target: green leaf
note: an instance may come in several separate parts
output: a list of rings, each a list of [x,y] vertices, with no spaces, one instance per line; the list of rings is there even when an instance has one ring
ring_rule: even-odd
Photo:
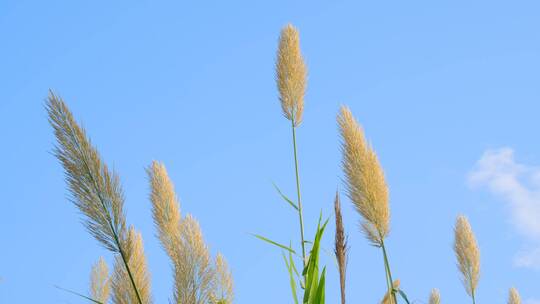
[[[296,254],[296,252],[291,248],[284,245],[278,243],[262,236],[260,235],[254,234],[252,235],[259,239],[276,246],[282,249],[284,249],[290,252],[291,253]]]
[[[294,265],[292,259],[292,255],[289,251],[289,256],[290,262],[289,262],[284,253],[283,256],[284,260],[289,273],[290,283],[293,299],[295,304],[298,304],[298,301],[296,287],[296,282],[294,278],[294,274],[293,269]]]
[[[55,288],[59,289],[72,294],[76,295],[94,303],[101,304],[105,304],[89,297],[74,291],[60,287],[61,286],[54,285]]]
[[[406,295],[402,290],[398,289],[397,291],[406,302],[407,304],[411,304],[410,303]]]
[[[272,183],[274,187],[279,194],[282,198],[283,199],[287,202],[295,209],[298,211],[299,209],[297,205],[285,195],[283,193],[275,183]]]

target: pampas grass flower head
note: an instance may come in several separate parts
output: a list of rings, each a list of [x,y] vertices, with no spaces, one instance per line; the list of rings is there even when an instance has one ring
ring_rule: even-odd
[[[381,246],[385,237],[389,234],[390,215],[388,190],[383,171],[375,152],[366,140],[363,129],[354,118],[350,110],[346,107],[342,107],[338,118],[338,122],[342,139],[342,149],[343,157],[342,164],[346,177],[346,183],[348,194],[356,209],[363,217],[362,227],[368,239],[376,246]]]
[[[104,259],[100,258],[97,263],[93,265],[90,277],[90,294],[91,298],[103,303],[105,303],[108,301],[110,293],[110,282],[109,271],[106,263]]]
[[[293,122],[294,126],[298,126],[301,122],[302,118],[304,103],[304,96],[307,82],[306,80],[307,70],[300,48],[299,34],[297,29],[290,24],[283,28],[281,32],[277,54],[276,69],[276,78],[282,110],[285,117]]]
[[[519,294],[516,288],[511,288],[509,292],[508,304],[521,304],[521,299]]]
[[[440,293],[438,289],[432,289],[431,294],[429,300],[429,304],[440,304]]]
[[[455,239],[454,248],[457,259],[457,265],[462,275],[462,281],[468,294],[474,299],[475,292],[478,284],[480,273],[480,254],[478,245],[468,220],[465,216],[459,216],[456,221],[455,230]]]

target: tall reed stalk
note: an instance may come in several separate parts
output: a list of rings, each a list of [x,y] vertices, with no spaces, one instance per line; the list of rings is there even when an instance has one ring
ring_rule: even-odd
[[[300,124],[302,120],[306,82],[306,76],[307,72],[303,57],[300,50],[299,34],[296,28],[289,24],[281,32],[277,54],[276,69],[276,79],[282,110],[284,115],[291,123],[294,163],[298,212],[300,231],[300,240],[302,252],[302,260],[304,268],[307,262],[306,257],[304,230],[303,210],[301,196],[299,166],[297,147],[296,129]]]

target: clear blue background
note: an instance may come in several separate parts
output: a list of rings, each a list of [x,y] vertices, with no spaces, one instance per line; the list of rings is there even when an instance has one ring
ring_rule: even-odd
[[[176,185],[183,214],[190,213],[198,218],[213,252],[223,251],[234,271],[237,303],[291,303],[287,274],[279,251],[249,235],[256,232],[286,243],[297,240],[297,218],[272,189],[273,180],[292,196],[295,190],[289,124],[281,115],[274,80],[274,61],[279,29],[289,21],[300,29],[302,46],[310,71],[303,125],[298,129],[300,165],[308,235],[312,235],[320,211],[330,217],[335,189],[342,188],[339,143],[335,118],[340,104],[348,104],[364,127],[384,166],[391,191],[392,229],[388,242],[391,266],[410,298],[424,304],[432,287],[440,288],[444,303],[465,303],[469,301],[460,283],[452,249],[454,216],[461,213],[468,214],[482,249],[482,277],[478,291],[478,303],[505,303],[508,286],[517,286],[525,299],[540,299],[538,271],[514,266],[512,260],[523,243],[509,223],[506,209],[489,192],[472,190],[467,185],[467,174],[486,149],[507,146],[514,148],[523,162],[540,165],[539,129],[540,65],[540,5],[535,1],[400,1],[379,3],[364,1],[123,1],[17,1],[0,2],[0,123],[2,172],[0,176],[0,303],[85,303],[80,299],[53,288],[55,284],[86,293],[90,266],[101,255],[113,260],[81,226],[77,210],[67,201],[62,169],[51,153],[54,141],[43,106],[49,87],[62,96],[88,131],[106,161],[120,172],[127,199],[128,221],[142,231],[152,277],[155,303],[167,303],[172,287],[169,262],[154,235],[145,169],[153,159],[164,161]],[[349,303],[377,303],[386,288],[381,254],[367,243],[358,228],[359,217],[344,197],[345,222],[351,248],[348,278]],[[324,262],[328,265],[327,303],[338,303],[338,278],[334,262],[325,254]],[[323,242],[327,252],[332,251],[333,224]]]

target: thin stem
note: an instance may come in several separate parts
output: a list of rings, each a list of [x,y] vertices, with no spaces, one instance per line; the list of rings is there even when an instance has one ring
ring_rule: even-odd
[[[476,303],[475,298],[475,293],[473,288],[472,290],[472,298],[473,304],[475,304]]]
[[[294,119],[291,119],[293,145],[294,155],[295,169],[296,183],[297,193],[298,205],[298,209],[300,228],[301,241],[302,253],[302,258],[304,269],[306,265],[305,243],[304,240],[304,229],[303,218],[301,198],[300,183],[299,176],[298,163],[297,150],[296,139],[295,124]]]
[[[387,254],[384,242],[384,241],[381,237],[381,246],[383,253],[385,265],[385,269],[389,280],[390,280],[390,284],[389,293],[390,291],[394,301],[394,304],[397,304],[397,298],[394,291],[393,286],[393,281]]]

